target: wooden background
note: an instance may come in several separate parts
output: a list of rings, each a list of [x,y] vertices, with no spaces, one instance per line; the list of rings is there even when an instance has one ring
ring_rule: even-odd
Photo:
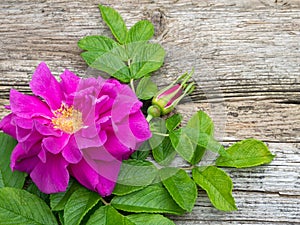
[[[120,12],[129,27],[141,19],[150,19],[155,25],[156,33],[154,41],[161,43],[167,52],[166,62],[163,68],[155,74],[155,79],[164,85],[180,73],[195,67],[195,80],[198,85],[197,92],[178,109],[188,115],[200,108],[205,109],[213,118],[217,126],[216,134],[226,145],[239,140],[252,137],[265,141],[277,157],[270,165],[240,170],[228,169],[234,183],[234,194],[239,211],[231,213],[220,212],[214,209],[203,192],[199,192],[199,197],[193,212],[182,217],[172,217],[178,225],[215,224],[300,224],[300,76],[300,0],[164,0],[160,1],[150,0],[129,0],[117,1],[85,0],[81,1],[53,0],[28,1],[24,0],[0,0],[0,117],[8,114],[1,106],[8,103],[9,91],[12,87],[23,92],[30,92],[28,84],[37,65],[42,61],[46,62],[57,77],[66,67],[81,76],[95,74],[95,71],[89,69],[80,57],[80,50],[76,44],[79,39],[87,35],[97,34],[110,35],[107,28],[101,20],[97,5],[100,3],[112,6]]]

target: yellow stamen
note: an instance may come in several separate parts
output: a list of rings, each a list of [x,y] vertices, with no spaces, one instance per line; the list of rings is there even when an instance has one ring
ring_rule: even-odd
[[[73,106],[69,107],[64,104],[62,104],[60,108],[54,111],[54,116],[56,116],[52,118],[52,123],[54,126],[54,128],[59,129],[65,132],[70,134],[74,133],[80,129],[81,129],[83,125],[82,118],[82,114],[79,110],[75,110]]]

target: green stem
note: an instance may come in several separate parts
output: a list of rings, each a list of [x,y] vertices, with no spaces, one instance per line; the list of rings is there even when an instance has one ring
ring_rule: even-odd
[[[191,170],[195,168],[195,166],[191,166],[189,167],[183,167],[180,169],[185,170]]]
[[[133,84],[133,81],[135,80],[131,79],[130,82],[131,89],[132,89],[135,94],[134,82]]]
[[[166,134],[157,132],[152,132],[152,134],[155,134],[161,136],[168,137],[169,135],[170,134]]]
[[[106,202],[102,197],[101,199],[102,203],[107,206],[108,205],[110,205],[110,203]]]
[[[153,118],[153,116],[149,114],[148,114],[146,119],[148,122],[149,123]]]

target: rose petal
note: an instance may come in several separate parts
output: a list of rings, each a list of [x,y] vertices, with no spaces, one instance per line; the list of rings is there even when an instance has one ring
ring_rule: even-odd
[[[82,150],[83,149],[93,147],[97,147],[101,146],[106,142],[107,138],[105,131],[97,131],[97,132],[92,128],[91,128],[87,130],[83,129],[75,133],[75,137],[78,148]],[[87,135],[87,131],[91,130],[90,136]]]
[[[38,98],[34,96],[31,96],[25,95],[13,89],[11,89],[10,94],[10,103],[12,112],[18,116],[26,119],[30,119],[34,117],[40,116],[48,118],[51,118],[53,115],[50,110],[48,106]]]
[[[69,70],[65,70],[63,74],[60,75],[61,80],[60,84],[61,84],[62,91],[63,89],[65,93],[68,94],[74,93],[77,89],[77,87],[80,81],[80,78],[76,75],[70,71]]]
[[[46,152],[47,154],[47,151],[43,145],[42,144],[40,152],[38,153],[38,157],[41,161],[42,163],[46,163],[47,157]]]
[[[121,162],[117,161],[105,163],[102,160],[99,164],[99,170],[102,170],[97,172],[83,159],[79,163],[75,164],[70,164],[69,169],[71,174],[84,186],[90,189],[99,193],[103,197],[107,196],[111,194],[115,186],[118,177],[119,169],[120,171]]]
[[[123,155],[126,155],[131,152],[130,147],[123,144],[119,138],[119,136],[116,136],[114,132],[112,131],[107,131],[107,140],[104,145],[105,149],[116,158],[120,160],[124,159],[123,158]],[[134,144],[132,143],[131,143],[134,147],[136,143],[133,139]],[[129,134],[130,138],[133,136]],[[124,138],[127,135],[123,135]]]
[[[49,124],[43,124],[39,122],[36,120],[35,119],[35,124],[34,124],[37,131],[38,132],[42,135],[47,136],[54,136],[58,137],[62,135],[62,131],[58,130],[59,129],[55,129]]]
[[[15,118],[14,116],[13,122],[15,125],[20,127],[24,129],[32,129],[33,127],[33,120],[31,119],[27,119],[21,118],[16,116]]]
[[[0,122],[0,130],[3,130],[4,133],[6,133],[16,139],[16,127],[12,124],[12,120],[14,117],[15,116],[11,113],[9,114],[3,118]]]
[[[130,128],[134,136],[140,141],[144,141],[148,140],[151,136],[152,135],[150,131],[148,122],[147,121],[141,111],[137,111],[136,113],[130,115],[129,122]]]
[[[65,159],[66,160],[70,163],[78,163],[82,158],[82,154],[80,150],[78,148],[73,134],[70,138],[69,142],[64,148],[62,151],[62,155]]]
[[[27,140],[29,138],[33,131],[30,129],[24,129],[18,126],[16,126],[16,137],[18,138],[16,138],[19,142],[23,142]]]
[[[45,148],[50,152],[54,154],[56,154],[60,152],[68,143],[70,135],[65,133],[63,133],[62,136],[58,137],[51,136],[49,137],[44,138],[42,142]]]
[[[38,159],[36,156],[40,150],[41,148],[41,146],[40,145],[36,145],[31,148],[30,151],[26,151],[23,147],[22,143],[18,143],[14,149],[11,155],[11,162],[10,166],[12,170],[19,170],[25,172],[30,173],[38,161]]]
[[[40,143],[43,137],[39,133],[34,130],[32,130],[29,136],[22,142],[21,141],[23,149],[27,152],[30,151],[32,147],[38,143]]]
[[[47,159],[46,163],[38,162],[37,164],[30,174],[30,176],[33,181],[41,191],[47,194],[48,194],[65,191],[67,187],[69,179],[69,173],[67,169],[68,163],[60,154],[56,154],[56,155],[49,153],[47,153]]]
[[[116,183],[116,182],[110,180],[100,175],[99,176],[99,182],[96,187],[96,189],[95,191],[99,193],[101,196],[105,197],[111,195],[115,187]]]
[[[129,114],[134,113],[141,108],[142,104],[137,98],[130,88],[126,86],[124,86],[115,100],[111,110],[112,121],[116,124],[117,124],[123,121],[121,120],[127,119]]]
[[[55,110],[60,108],[61,104],[64,99],[63,93],[61,89],[60,85],[53,75],[52,76],[51,72],[47,66],[43,61],[42,63],[40,63],[35,72],[30,83],[30,87],[34,94],[41,97],[45,100],[52,110]]]

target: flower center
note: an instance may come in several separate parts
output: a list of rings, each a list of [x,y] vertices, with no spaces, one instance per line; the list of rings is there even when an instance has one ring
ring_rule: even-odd
[[[59,129],[65,132],[70,134],[74,133],[83,127],[82,117],[82,113],[80,111],[76,110],[75,110],[73,106],[69,107],[64,104],[62,104],[60,108],[54,111],[54,116],[51,121],[54,126],[54,128]]]

